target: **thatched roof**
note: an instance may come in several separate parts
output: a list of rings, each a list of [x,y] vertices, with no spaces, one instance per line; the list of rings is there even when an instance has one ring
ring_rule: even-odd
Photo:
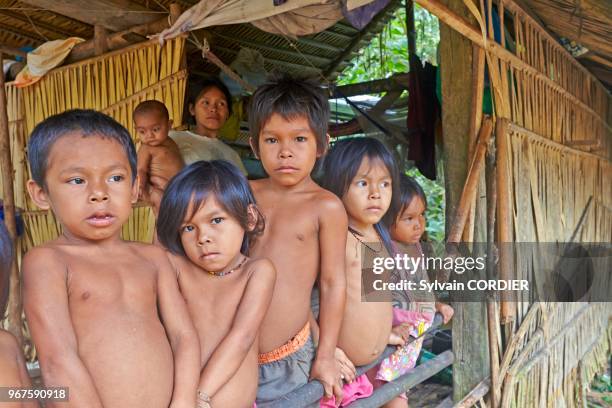
[[[154,22],[167,16],[170,3],[179,3],[183,12],[199,0],[90,0],[86,2],[73,0],[0,0],[0,46],[20,47],[30,45],[35,47],[46,41],[74,36],[90,39],[94,36],[94,23],[103,26],[110,32],[122,31],[134,26]],[[344,68],[359,49],[367,43],[369,39],[380,31],[396,9],[401,6],[400,0],[394,0],[364,29],[359,31],[343,20],[325,31],[294,40],[262,31],[250,24],[239,24],[213,27],[196,33],[199,37],[205,36],[211,44],[211,50],[225,62],[230,63],[242,47],[257,49],[265,57],[267,70],[282,70],[288,72],[315,75],[318,71],[331,79]],[[187,50],[190,70],[215,73],[217,68],[202,61],[198,49]]]
[[[104,27],[110,32],[122,31],[138,25],[154,22],[167,15],[170,3],[178,3],[184,11],[199,0],[0,0],[0,46],[22,47],[28,45],[37,46],[45,41],[73,36],[91,39],[94,34],[94,23]],[[395,10],[403,4],[404,0],[392,0],[389,6],[369,25],[360,32],[343,20],[321,33],[304,37],[291,42],[284,37],[263,32],[250,24],[220,26],[205,30],[203,34],[211,41],[213,51],[226,63],[231,62],[241,47],[258,49],[265,58],[268,70],[277,69],[295,73],[316,73],[319,69],[327,78],[332,78],[342,70],[359,49],[374,35],[379,32]],[[579,57],[579,61],[589,69],[610,89],[612,85],[612,1],[605,0],[517,0],[523,5],[550,31],[558,37],[565,37],[588,48],[589,52]],[[215,73],[215,67],[200,60],[198,50],[192,49],[188,58],[191,70]],[[131,37],[139,36],[132,33]]]
[[[551,31],[559,37],[564,37],[586,47],[589,51],[577,59],[594,74],[610,89],[612,88],[612,0],[523,0],[541,20],[547,29]]]

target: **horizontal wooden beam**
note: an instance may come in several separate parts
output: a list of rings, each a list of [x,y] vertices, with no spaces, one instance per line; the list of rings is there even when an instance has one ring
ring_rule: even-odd
[[[81,0],[23,0],[22,2],[32,6],[51,11],[58,14],[64,15],[82,22],[92,25],[99,25],[112,31],[118,31],[125,30],[131,27],[153,22],[159,19],[159,12],[147,8],[135,2],[128,0],[88,0],[84,2]]]
[[[314,64],[326,64],[330,62],[332,58],[329,58],[308,54],[274,46],[270,46],[243,39],[244,38],[233,38],[229,36],[211,31],[212,36],[237,43],[246,47],[264,50],[272,52],[281,53],[291,57],[300,58],[306,62],[304,59],[308,60]]]
[[[19,13],[8,10],[0,10],[0,14],[8,17],[14,20],[20,21],[29,25],[33,25],[39,29],[56,34],[57,38],[68,37],[73,36],[73,34],[55,25],[43,22],[37,19],[33,19],[30,17],[22,13]]]
[[[331,98],[341,98],[345,96],[347,97],[370,94],[386,92],[394,90],[399,90],[408,89],[409,74],[395,74],[389,78],[341,86],[335,88],[332,94]]]
[[[481,32],[466,20],[452,11],[438,0],[416,0],[414,1],[439,18],[440,21],[446,24],[473,42],[480,47],[485,49],[500,59],[509,63],[516,68],[532,75],[536,78],[546,83],[550,88],[554,89],[600,121],[607,129],[611,129],[607,122],[596,112],[584,102],[560,85],[547,76],[528,64],[496,42],[490,40],[485,43]],[[587,75],[593,75],[588,72]],[[598,80],[593,76],[596,81]]]
[[[27,54],[26,52],[13,47],[6,46],[2,45],[0,45],[0,53],[7,54],[7,55],[23,57],[25,58]]]
[[[141,25],[128,30],[106,36],[106,51],[108,52],[120,49],[136,43],[147,40],[147,36],[158,33],[169,26],[168,18],[165,17],[152,23]],[[71,63],[83,60],[94,56],[96,45],[94,39],[87,41],[79,44],[75,46],[67,58],[65,63]]]
[[[7,26],[8,25],[4,24],[0,26],[0,31],[19,38],[25,40],[27,45],[38,45],[44,42],[44,38],[43,40],[42,37],[35,37],[27,33],[20,32],[16,28]]]

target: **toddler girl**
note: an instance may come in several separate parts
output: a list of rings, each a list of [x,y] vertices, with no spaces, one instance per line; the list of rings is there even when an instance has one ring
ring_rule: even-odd
[[[198,407],[252,407],[256,396],[258,380],[258,330],[271,300],[275,279],[275,271],[271,262],[264,258],[254,259],[248,257],[249,249],[255,237],[263,231],[264,221],[255,204],[255,200],[247,181],[236,166],[224,160],[214,160],[209,162],[199,161],[187,166],[169,182],[161,202],[157,224],[159,240],[168,250],[170,259],[176,270],[180,288],[199,336],[202,360],[198,392]]]

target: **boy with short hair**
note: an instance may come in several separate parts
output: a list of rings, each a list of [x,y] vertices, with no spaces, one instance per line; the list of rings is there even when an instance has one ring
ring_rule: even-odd
[[[24,357],[17,340],[12,334],[7,331],[0,329],[0,386],[18,389],[26,389],[32,387],[31,381],[26,368]],[[9,290],[9,286],[10,270],[14,255],[12,242],[4,223],[0,219],[0,321],[4,317],[8,300]],[[36,408],[40,405],[35,401],[17,401],[13,403],[3,402],[0,406],[10,408]]]
[[[155,214],[157,214],[162,195],[169,180],[185,166],[177,144],[168,135],[172,125],[167,108],[164,104],[156,100],[147,100],[140,103],[133,112],[133,119],[137,134],[140,138],[141,144],[138,153],[137,169],[140,182],[139,198],[152,203]]]
[[[156,246],[121,240],[120,232],[131,211],[131,204],[137,200],[138,186],[135,149],[127,130],[108,116],[91,110],[71,110],[48,118],[35,127],[28,145],[28,153],[33,180],[28,181],[28,193],[41,209],[51,209],[62,227],[62,234],[59,238],[30,250],[24,258],[23,271],[24,307],[34,343],[37,349],[45,386],[60,386],[69,388],[69,401],[56,404],[63,407],[191,407],[195,406],[200,357],[196,333],[177,285],[176,278],[164,252]]]
[[[319,380],[323,384],[326,398],[333,394],[341,401],[342,381],[334,356],[335,348],[343,314],[346,290],[344,259],[348,221],[342,202],[333,194],[323,189],[312,180],[311,174],[316,162],[324,153],[328,144],[327,126],[329,115],[328,101],[320,88],[312,82],[298,81],[283,77],[271,81],[258,88],[252,98],[249,116],[252,150],[260,158],[269,177],[251,183],[258,205],[266,218],[266,229],[254,247],[254,256],[261,256],[271,259],[277,271],[276,285],[270,307],[261,327],[260,348],[260,376],[257,403],[260,408],[304,385],[310,378]],[[321,292],[320,333],[316,357],[310,334],[309,322],[311,292],[318,276]]]

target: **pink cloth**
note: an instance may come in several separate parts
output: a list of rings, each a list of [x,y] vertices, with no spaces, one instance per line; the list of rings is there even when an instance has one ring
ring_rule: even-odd
[[[423,339],[421,338],[407,345],[398,347],[397,351],[382,361],[376,376],[377,380],[387,381],[392,381],[396,379],[407,372],[415,366],[422,346]],[[398,308],[393,308],[393,327],[405,323],[410,323],[410,335],[416,338],[431,326],[433,313],[409,311]]]
[[[372,395],[373,391],[373,386],[365,374],[363,374],[350,383],[346,383],[343,387],[343,398],[340,407],[346,407],[351,403],[358,399],[366,398]],[[320,408],[334,408],[338,405],[335,404],[335,396],[327,399],[323,398],[320,402]]]

